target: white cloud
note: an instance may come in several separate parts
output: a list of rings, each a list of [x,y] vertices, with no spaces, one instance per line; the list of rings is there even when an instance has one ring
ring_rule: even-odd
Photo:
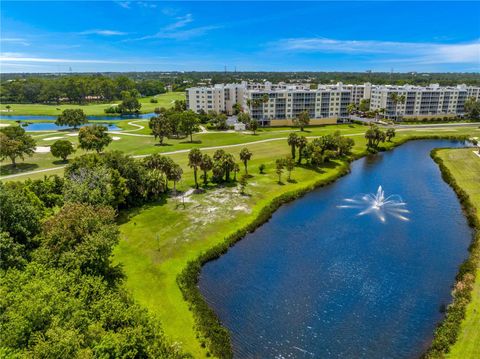
[[[95,30],[89,30],[78,33],[80,35],[92,35],[111,36],[117,36],[126,35],[129,33],[119,31],[111,30],[105,30],[107,29],[102,30],[98,29],[93,29]]]
[[[126,9],[130,9],[130,6],[131,2],[129,1],[117,1],[116,3],[121,7]]]
[[[192,23],[194,20],[192,14],[189,13],[183,16],[179,16],[175,18],[176,21],[170,24],[163,27],[160,31],[156,33],[151,35],[147,35],[139,38],[132,39],[128,39],[124,40],[125,42],[134,41],[139,41],[153,39],[166,39],[185,40],[203,35],[212,30],[218,29],[222,27],[218,25],[209,25],[190,28],[186,28],[188,24]]]
[[[2,42],[9,43],[20,44],[24,46],[28,46],[31,44],[24,39],[22,38],[6,38],[0,37],[0,41]]]
[[[129,63],[124,61],[99,60],[95,59],[73,59],[53,58],[33,57],[25,55],[18,53],[10,53],[6,52],[0,54],[0,62],[6,62],[21,63],[25,62],[30,63],[81,63],[104,64],[116,64]]]
[[[362,55],[382,55],[382,58],[386,56],[386,61],[397,62],[412,62],[424,64],[447,63],[471,63],[480,65],[480,40],[467,43],[448,44],[434,43],[422,43],[368,40],[355,41],[357,40],[340,40],[316,37],[317,38],[295,38],[285,39],[269,44],[269,48],[275,50],[285,52],[310,52],[343,54]]]
[[[164,29],[168,31],[168,30],[172,30],[176,29],[181,28],[192,22],[193,22],[193,18],[192,14],[189,13],[184,16],[177,17],[176,19],[177,21],[176,22],[165,27]]]

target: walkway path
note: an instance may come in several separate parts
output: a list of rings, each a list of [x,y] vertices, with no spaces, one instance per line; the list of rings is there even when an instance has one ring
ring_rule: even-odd
[[[201,147],[200,150],[212,150],[238,147],[260,143],[264,143],[282,140],[286,140],[286,137],[276,137],[278,138],[273,138],[235,144],[206,147]],[[59,166],[55,167],[43,169],[15,174],[0,177],[0,180],[14,178],[32,174],[40,173],[60,169],[66,166]],[[480,125],[480,123],[464,123],[460,124],[445,124],[440,126],[443,127],[450,125],[446,127],[465,126],[471,126]],[[191,149],[185,149],[166,152],[159,153],[163,155],[168,155],[184,153],[188,153]],[[419,129],[412,125],[402,126],[398,131],[403,131],[414,130]],[[348,134],[344,135],[349,137],[356,136],[362,136],[365,134],[362,132],[360,133]],[[133,155],[132,158],[143,158],[148,156],[151,154],[147,154],[143,155]],[[434,125],[419,125],[419,128],[423,128]],[[320,136],[305,136],[310,139],[319,137]],[[150,135],[130,134],[131,135],[142,136],[146,136],[150,137]],[[112,132],[110,133],[123,134],[120,132]],[[139,125],[131,124],[135,126],[142,127]],[[283,130],[278,132],[284,132]]]

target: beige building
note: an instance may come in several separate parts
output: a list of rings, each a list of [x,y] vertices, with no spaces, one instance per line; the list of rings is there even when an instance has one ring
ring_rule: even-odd
[[[309,84],[289,84],[283,83],[273,84],[269,82],[255,83],[243,82],[239,84],[221,84],[210,87],[194,87],[186,90],[187,102],[187,107],[196,112],[203,111],[207,112],[212,111],[233,114],[233,104],[237,103],[253,118],[265,125],[289,125],[301,112],[306,111],[310,114],[311,124],[335,123],[340,119],[349,117],[348,104],[358,104],[363,100],[370,100],[370,110],[385,109],[386,117],[409,116],[423,116],[463,114],[465,100],[471,96],[480,101],[480,87],[468,87],[464,85],[445,87],[434,84],[426,87],[410,86],[373,85],[369,83],[358,85],[338,83],[334,85],[319,85],[317,89],[311,89]],[[391,95],[395,93],[405,97],[405,102],[393,103]]]

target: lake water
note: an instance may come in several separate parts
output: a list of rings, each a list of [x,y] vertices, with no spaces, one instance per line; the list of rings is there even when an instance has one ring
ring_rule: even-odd
[[[235,358],[414,358],[419,356],[431,342],[436,324],[443,318],[439,308],[451,301],[451,289],[459,266],[468,255],[467,249],[472,235],[454,192],[441,178],[440,171],[429,155],[432,148],[464,145],[453,141],[426,140],[409,142],[394,150],[358,160],[352,164],[352,172],[329,186],[315,190],[302,198],[281,207],[268,222],[247,236],[220,258],[204,266],[199,283],[202,294],[232,334]],[[357,216],[361,209],[338,208],[356,194],[375,192],[380,184],[387,194],[399,194],[407,204],[409,222],[387,215],[384,223],[373,213]]]
[[[38,122],[34,122],[36,123],[31,123],[26,126],[21,126],[27,131],[50,131],[63,130],[72,129],[72,127],[68,126],[57,126],[55,123],[51,122],[44,122],[46,123]],[[108,123],[95,123],[97,124],[107,126],[109,131],[118,131],[123,130],[114,124]],[[89,123],[78,127],[88,126],[92,125],[92,123]]]
[[[117,115],[113,116],[87,116],[87,119],[93,121],[117,121],[121,120],[144,119],[148,119],[156,115],[153,113],[146,113],[148,114],[125,115],[121,116]],[[57,116],[30,115],[29,115],[4,115],[0,116],[0,120],[24,121],[39,120],[56,120]]]

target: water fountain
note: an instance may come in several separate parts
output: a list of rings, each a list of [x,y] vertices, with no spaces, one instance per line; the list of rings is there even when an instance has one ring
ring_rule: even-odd
[[[381,184],[378,188],[376,193],[358,195],[351,198],[343,199],[349,204],[337,206],[340,208],[347,208],[358,209],[362,210],[356,215],[361,216],[368,214],[374,214],[382,222],[386,222],[386,218],[388,215],[403,221],[407,221],[409,220],[405,215],[411,212],[405,208],[406,204],[399,195],[391,195],[386,197]]]

